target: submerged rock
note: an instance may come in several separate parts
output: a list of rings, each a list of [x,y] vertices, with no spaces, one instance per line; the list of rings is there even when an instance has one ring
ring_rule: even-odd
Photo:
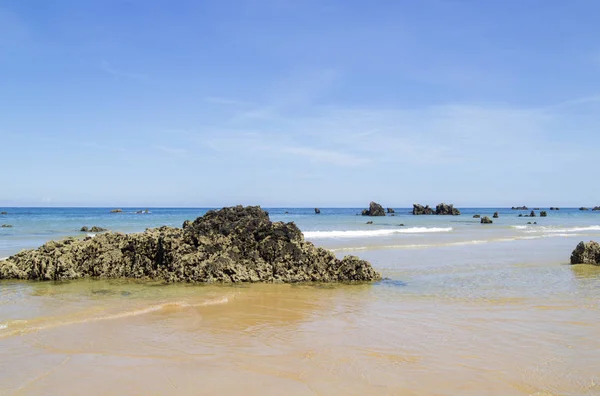
[[[113,209],[109,212],[112,213],[121,213],[122,211],[122,209]]]
[[[271,222],[266,212],[259,207],[247,207],[237,206],[210,211],[193,221],[185,221],[182,228],[164,227],[148,229],[144,233],[126,234],[109,232],[81,240],[73,238],[49,242],[37,249],[23,251],[0,263],[0,279],[61,280],[84,278],[130,278],[162,280],[168,282],[339,282],[380,280],[381,276],[368,262],[353,256],[347,256],[340,260],[331,252],[305,241],[302,233],[294,223]]]
[[[366,224],[369,225],[373,224],[373,221],[367,221]]]
[[[496,213],[495,211],[492,217],[495,218],[499,218],[499,212],[496,211]]]
[[[387,213],[395,213],[395,210],[392,208],[387,208]]]
[[[315,208],[314,210],[315,214],[320,214],[321,212],[319,208]]]
[[[474,218],[478,218],[477,219],[482,217],[478,214],[476,214],[472,217]]]
[[[4,228],[12,228],[13,226],[9,224],[2,224],[1,227]]]
[[[6,215],[9,213],[5,211],[1,211],[3,212],[0,212],[0,215]]]
[[[518,217],[523,217],[523,214],[519,214]]]
[[[485,216],[482,218],[481,219],[481,224],[492,224],[493,222],[489,217]]]
[[[86,227],[88,226],[84,226],[79,230],[82,232],[103,232],[107,231],[107,229],[100,227],[96,226],[92,226],[91,228]]]
[[[600,244],[594,241],[586,242],[580,242],[572,253],[570,260],[571,264],[587,264],[600,265]]]
[[[545,211],[540,211],[540,217],[547,217],[547,212]]]
[[[366,209],[362,211],[362,215],[365,216],[385,216],[385,212],[382,206],[381,205],[377,203],[372,201],[369,205],[369,209]]]

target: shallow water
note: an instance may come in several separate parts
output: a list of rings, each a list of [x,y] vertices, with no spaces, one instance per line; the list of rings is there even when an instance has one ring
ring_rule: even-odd
[[[374,284],[348,285],[168,285],[128,281],[78,281],[58,283],[0,282],[0,394],[81,394],[82,388],[88,394],[215,394],[308,395],[312,394],[485,395],[600,395],[600,267],[568,264],[570,252],[581,239],[600,239],[600,231],[593,227],[599,218],[575,213],[572,218],[553,218],[538,227],[524,228],[514,216],[490,226],[475,225],[469,217],[415,219],[420,227],[453,227],[451,232],[405,233],[371,236],[310,238],[315,244],[334,249],[338,255],[355,254],[370,261],[388,279]],[[339,222],[296,216],[297,223],[317,232],[343,229]],[[345,230],[363,229],[353,216],[347,215]]]

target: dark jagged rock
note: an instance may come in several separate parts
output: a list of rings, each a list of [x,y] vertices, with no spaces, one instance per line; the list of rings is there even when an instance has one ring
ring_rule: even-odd
[[[314,210],[315,214],[320,214],[321,212],[319,208],[315,208]]]
[[[385,212],[382,206],[379,204],[372,201],[369,205],[369,209],[366,209],[362,211],[362,215],[365,216],[385,216]]]
[[[415,215],[430,215],[434,214],[434,211],[429,206],[425,206],[418,204],[413,204],[413,209],[412,214]]]
[[[387,208],[387,213],[395,213],[395,210],[392,208]]]
[[[523,214],[519,214],[518,217],[523,217]]]
[[[399,224],[399,226],[403,226],[402,227],[406,225],[402,224]]]
[[[577,246],[573,252],[570,258],[570,264],[585,264],[600,265],[600,244],[594,241],[586,243],[582,241]]]
[[[481,224],[492,224],[493,222],[489,217],[485,216],[482,218],[481,219]]]
[[[12,228],[13,226],[9,224],[3,224],[2,223],[1,228]]]
[[[457,209],[453,207],[453,204],[449,204],[441,203],[436,206],[436,210],[435,214],[438,215],[454,215],[452,216],[460,215],[460,211]]]
[[[560,208],[556,207],[550,207],[550,209],[551,211],[556,210],[560,210]]]
[[[536,213],[532,210],[529,216],[530,217],[536,217]]]
[[[266,212],[259,207],[247,207],[237,206],[209,212],[193,221],[185,221],[182,228],[162,227],[135,234],[105,233],[79,240],[73,238],[49,242],[37,249],[23,251],[0,262],[0,279],[61,280],[84,278],[129,278],[161,280],[167,282],[336,282],[369,281],[381,279],[381,275],[375,271],[369,263],[354,256],[348,256],[340,260],[331,252],[305,241],[302,233],[294,223],[271,222]]]
[[[547,217],[547,212],[545,211],[540,211],[540,217]]]
[[[122,213],[122,209],[113,209],[109,212],[112,213]]]
[[[600,206],[596,206],[591,210],[594,211],[600,211]]]
[[[472,217],[474,218],[478,218],[477,219],[482,217],[478,214],[476,214]]]
[[[367,222],[365,223],[369,225],[373,224],[373,221],[369,221]]]
[[[590,210],[586,207],[580,207],[579,210],[582,211],[587,211]]]
[[[6,215],[9,213],[5,211],[1,211],[3,212],[0,212],[0,215]]]
[[[492,217],[495,218],[499,218],[499,212],[496,211],[496,213],[495,211]]]
[[[522,206],[520,207],[513,207],[510,209],[515,210],[528,210],[528,207],[526,206]]]

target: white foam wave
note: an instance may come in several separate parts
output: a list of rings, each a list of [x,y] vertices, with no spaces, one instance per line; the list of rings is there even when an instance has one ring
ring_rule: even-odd
[[[450,232],[454,229],[451,227],[433,227],[429,228],[425,227],[413,227],[411,228],[388,229],[366,230],[356,230],[334,231],[310,231],[304,232],[304,236],[309,239],[324,238],[351,238],[370,237],[387,236],[397,234],[428,233]]]
[[[0,324],[0,330],[5,329],[9,326],[6,324]]]
[[[592,226],[581,227],[559,228],[547,227],[545,226],[537,227],[525,232],[532,233],[538,232],[551,233],[557,233],[561,234],[581,232],[594,231],[600,231],[600,225],[596,225]]]

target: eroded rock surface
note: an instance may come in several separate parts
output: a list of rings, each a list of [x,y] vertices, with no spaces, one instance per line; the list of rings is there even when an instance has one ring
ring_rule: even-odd
[[[572,253],[570,260],[571,264],[585,264],[600,265],[600,244],[594,241],[586,242],[580,242]]]
[[[0,279],[63,280],[93,277],[102,278],[130,278],[162,280],[168,282],[344,282],[380,280],[381,276],[368,262],[353,256],[347,256],[340,260],[331,252],[305,241],[301,232],[294,223],[271,222],[267,213],[259,207],[247,207],[237,206],[209,212],[193,221],[185,221],[182,228],[164,227],[147,230],[143,233],[127,234],[110,232],[79,240],[73,238],[49,242],[37,249],[23,251],[0,262]]]

